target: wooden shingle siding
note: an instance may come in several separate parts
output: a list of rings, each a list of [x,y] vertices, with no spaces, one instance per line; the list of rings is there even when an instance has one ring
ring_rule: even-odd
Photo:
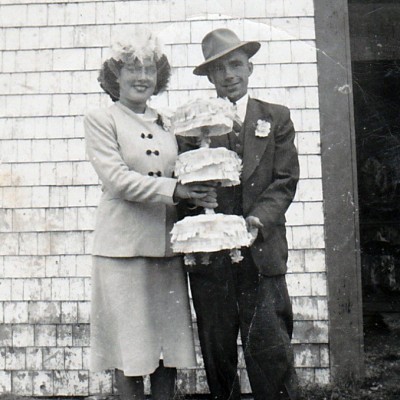
[[[262,99],[287,105],[290,109],[297,133],[296,141],[301,165],[301,178],[295,200],[288,211],[289,271],[287,279],[295,314],[294,348],[299,377],[303,383],[326,383],[330,380],[328,308],[325,256],[322,173],[321,166],[319,101],[313,0],[277,0],[244,2],[240,0],[200,1],[181,0],[169,1],[97,1],[3,0],[0,9],[0,153],[0,392],[40,396],[80,396],[113,392],[112,374],[108,372],[93,374],[88,373],[90,297],[91,239],[96,207],[100,192],[98,178],[85,157],[82,118],[89,110],[111,104],[96,82],[97,72],[112,40],[119,31],[135,24],[151,24],[161,35],[173,69],[169,91],[153,101],[155,105],[176,107],[191,98],[215,95],[207,78],[194,77],[192,68],[202,61],[201,38],[211,29],[225,26],[234,30],[243,40],[261,40],[261,50],[253,59],[255,67],[250,82],[251,94]],[[205,393],[207,388],[204,370],[199,366],[198,370],[181,371],[179,383],[183,393]],[[250,390],[241,356],[241,379],[244,393]],[[197,353],[200,361],[200,350],[197,340]]]

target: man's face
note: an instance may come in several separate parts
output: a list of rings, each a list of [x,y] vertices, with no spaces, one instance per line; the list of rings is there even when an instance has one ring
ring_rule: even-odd
[[[227,97],[231,102],[235,102],[244,96],[247,92],[248,84],[248,80],[253,70],[253,65],[249,60],[247,55],[243,50],[238,49],[217,60],[210,65],[208,71],[208,77],[211,83],[213,83],[219,97]]]

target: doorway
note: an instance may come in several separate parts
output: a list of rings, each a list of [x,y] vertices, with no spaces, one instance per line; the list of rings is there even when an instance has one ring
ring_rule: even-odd
[[[352,67],[355,129],[358,179],[360,235],[364,324],[365,330],[379,326],[383,328],[385,324],[383,316],[389,313],[400,313],[400,44],[400,31],[397,24],[400,19],[400,3],[388,0],[383,1],[349,0],[349,20]]]

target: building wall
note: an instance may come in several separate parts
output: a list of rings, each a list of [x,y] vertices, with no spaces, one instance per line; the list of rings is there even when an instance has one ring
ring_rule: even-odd
[[[136,24],[149,24],[162,35],[173,70],[170,90],[155,100],[157,106],[173,108],[191,98],[214,95],[208,79],[192,76],[192,68],[202,61],[200,39],[211,29],[225,26],[234,29],[243,40],[260,40],[263,47],[253,59],[255,66],[250,82],[252,95],[268,101],[288,105],[297,133],[296,141],[301,165],[301,178],[295,200],[288,211],[289,271],[287,278],[295,315],[294,341],[296,365],[302,383],[325,383],[329,381],[328,317],[325,268],[323,199],[321,175],[318,92],[313,0],[254,0],[246,2],[239,0],[187,0],[91,1],[3,0],[0,7],[0,152],[0,356],[0,392],[40,396],[78,396],[113,392],[112,373],[89,374],[88,370],[90,299],[91,238],[99,192],[99,181],[85,157],[82,117],[89,109],[110,105],[110,100],[102,92],[96,80],[100,65],[114,36]],[[187,393],[205,393],[207,388],[197,341],[199,364],[198,370],[180,372],[180,389]],[[241,374],[244,392],[251,391],[243,368]]]

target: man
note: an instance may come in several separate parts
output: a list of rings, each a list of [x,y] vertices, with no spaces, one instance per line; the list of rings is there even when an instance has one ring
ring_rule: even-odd
[[[197,316],[200,341],[212,400],[240,400],[240,388],[237,370],[238,357],[237,348],[237,337],[240,329],[247,371],[255,400],[297,399],[297,380],[293,363],[293,352],[290,342],[293,324],[293,316],[285,279],[287,257],[288,253],[285,228],[285,213],[295,194],[299,173],[298,158],[294,143],[295,132],[287,108],[250,98],[247,93],[249,78],[254,68],[249,59],[260,49],[260,42],[241,42],[234,32],[227,29],[217,29],[207,34],[203,39],[202,48],[205,61],[193,70],[195,75],[206,76],[215,87],[218,96],[235,103],[242,126],[225,136],[212,137],[211,147],[223,146],[238,153],[243,162],[241,186],[217,189],[218,213],[244,215],[251,231],[259,228],[257,237],[249,249],[242,249],[243,260],[238,264],[233,264],[227,252],[215,253],[211,259],[211,265],[200,267],[190,274],[191,291]],[[181,139],[181,152],[190,149],[189,142]]]

